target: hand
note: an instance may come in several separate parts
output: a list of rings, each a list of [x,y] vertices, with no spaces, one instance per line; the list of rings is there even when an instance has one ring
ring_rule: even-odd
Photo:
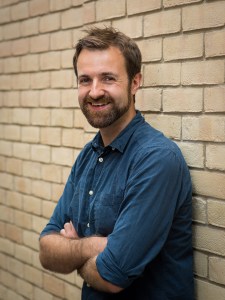
[[[64,224],[64,229],[61,229],[60,234],[66,238],[73,239],[79,239],[79,237],[72,223],[72,221],[69,222]]]
[[[92,252],[91,258],[92,257],[99,254],[99,253],[103,252],[105,248],[107,245],[108,240],[107,237],[103,237],[93,236],[89,238],[90,244],[90,248]]]

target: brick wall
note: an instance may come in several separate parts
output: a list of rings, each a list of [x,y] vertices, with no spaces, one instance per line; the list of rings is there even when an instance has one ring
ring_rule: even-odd
[[[225,300],[225,85],[225,1],[181,0],[56,0],[0,0],[0,184],[0,299],[34,299],[39,300],[80,299],[81,280],[75,273],[65,276],[48,273],[41,268],[38,257],[38,236],[50,216],[61,193],[74,160],[82,147],[94,136],[95,132],[85,120],[78,107],[76,86],[72,68],[73,45],[82,34],[81,29],[90,24],[115,26],[136,40],[143,53],[143,88],[137,93],[137,107],[145,114],[146,120],[176,141],[181,148],[191,170],[194,188],[193,205],[193,225],[194,233],[193,244],[195,251],[196,300]]]

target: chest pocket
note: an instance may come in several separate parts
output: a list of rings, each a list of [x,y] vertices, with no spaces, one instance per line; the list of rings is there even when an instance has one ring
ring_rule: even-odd
[[[123,198],[122,194],[120,195],[104,194],[99,197],[95,202],[94,200],[93,206],[91,212],[91,222],[93,222],[94,223],[95,231],[97,235],[107,236],[112,232],[118,216],[121,204],[123,200]]]

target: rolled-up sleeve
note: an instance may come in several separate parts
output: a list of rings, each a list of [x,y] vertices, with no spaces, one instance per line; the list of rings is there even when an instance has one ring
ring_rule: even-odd
[[[155,148],[144,154],[137,154],[136,163],[133,168],[128,179],[123,202],[113,231],[108,237],[108,244],[104,251],[98,255],[96,263],[98,271],[102,278],[114,284],[123,288],[127,287],[137,278],[143,274],[145,268],[159,253],[167,240],[173,219],[179,196],[182,178],[182,165],[179,157],[172,149]]]
[[[71,200],[73,196],[74,190],[73,186],[72,177],[73,172],[71,172],[64,189],[63,193],[58,202],[50,219],[48,223],[41,233],[40,236],[41,237],[45,235],[53,233],[58,232],[62,229],[65,223],[70,221],[69,214],[69,209]]]

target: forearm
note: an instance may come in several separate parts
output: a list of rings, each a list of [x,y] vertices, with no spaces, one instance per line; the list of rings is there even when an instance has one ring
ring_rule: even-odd
[[[78,239],[73,239],[67,238],[61,235],[56,233],[57,234],[51,234],[44,236],[40,239],[40,261],[43,267],[54,272],[63,273],[67,274],[75,270],[80,268],[87,260],[96,255],[100,253],[104,248],[107,242],[107,238],[95,237],[86,238]]]
[[[65,273],[69,273],[78,268],[82,265],[85,261],[81,254],[81,243],[77,240],[73,239],[68,239],[56,233],[57,234],[51,234],[44,236],[40,239],[40,254],[39,252],[40,261],[43,267],[54,272]]]
[[[80,275],[88,285],[89,285],[95,289],[103,292],[112,293],[117,293],[123,290],[122,289],[122,288],[115,285],[103,279],[100,275],[97,269],[96,264],[96,260],[97,256],[96,256],[87,260],[85,263],[78,271]]]

